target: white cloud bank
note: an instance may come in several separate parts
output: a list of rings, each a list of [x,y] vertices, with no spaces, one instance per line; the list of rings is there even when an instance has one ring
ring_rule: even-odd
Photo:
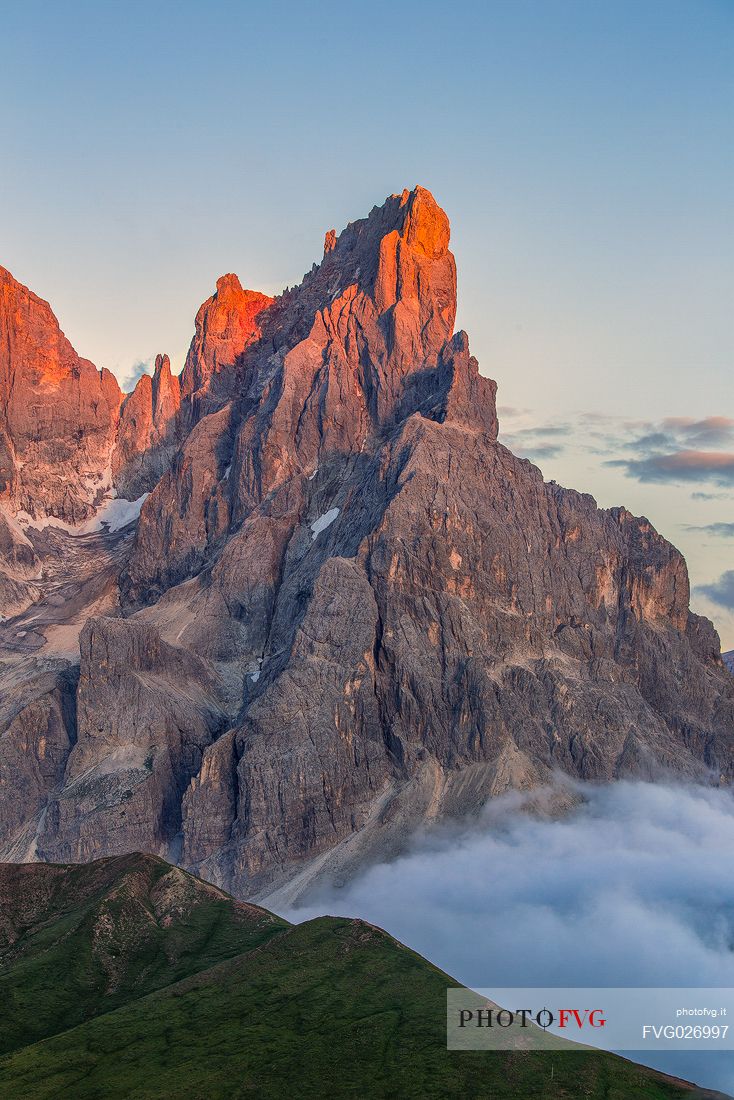
[[[415,841],[409,853],[391,863],[372,867],[346,888],[326,890],[312,903],[284,914],[297,922],[322,913],[357,915],[381,926],[469,986],[734,986],[734,796],[725,790],[621,782],[601,788],[583,787],[586,802],[576,813],[559,820],[542,820],[519,812],[519,795],[493,801],[482,821],[470,829],[447,829]],[[709,1086],[734,1092],[734,1054],[658,1054],[653,1064]]]

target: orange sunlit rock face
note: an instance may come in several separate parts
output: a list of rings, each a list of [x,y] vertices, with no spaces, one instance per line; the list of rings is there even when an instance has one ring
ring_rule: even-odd
[[[226,274],[218,279],[216,291],[200,308],[196,317],[196,332],[189,351],[181,377],[181,394],[187,399],[197,395],[201,397],[210,388],[213,378],[221,372],[234,366],[246,347],[260,338],[262,317],[275,299],[256,291],[243,289],[236,274]]]
[[[9,272],[0,267],[0,400],[5,415],[0,426],[0,496],[14,508],[36,516],[52,515],[74,524],[89,517],[109,481],[106,472],[114,439],[122,394],[115,378],[107,369],[99,371],[89,362],[79,357],[61,330],[48,304],[15,280]]]

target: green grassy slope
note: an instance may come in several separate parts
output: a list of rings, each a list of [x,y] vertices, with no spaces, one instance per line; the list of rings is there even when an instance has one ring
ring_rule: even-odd
[[[234,902],[232,898],[156,858],[136,855],[101,860],[87,865],[0,865],[0,1054],[66,1029],[251,948],[288,927],[284,921],[256,907]]]
[[[703,1096],[686,1085],[610,1055],[573,1053],[506,1055],[445,1050],[445,990],[451,979],[380,930],[357,920],[322,918],[294,928],[256,907],[239,905],[216,890],[151,857],[131,856],[73,868],[22,868],[13,888],[24,887],[22,901],[7,892],[8,869],[0,868],[0,964],[0,1000],[6,1056],[0,1060],[1,1100],[105,1100],[277,1098],[472,1097],[505,1100],[576,1097],[623,1100]],[[31,885],[35,875],[51,875],[39,892]]]

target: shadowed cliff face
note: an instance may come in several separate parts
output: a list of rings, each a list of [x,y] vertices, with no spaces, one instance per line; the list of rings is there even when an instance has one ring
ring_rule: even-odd
[[[494,794],[547,782],[557,770],[595,781],[670,771],[719,783],[733,776],[734,682],[722,665],[712,624],[690,613],[687,570],[681,555],[648,524],[621,509],[600,511],[591,497],[545,483],[538,469],[498,444],[494,383],[480,375],[465,333],[455,333],[456,275],[446,216],[426,190],[419,188],[393,197],[338,235],[328,232],[322,262],[275,301],[242,288],[235,276],[225,276],[197,316],[195,335],[179,385],[163,358],[124,403],[111,458],[116,484],[134,498],[148,491],[135,534],[107,535],[104,589],[90,577],[68,600],[76,608],[63,642],[83,634],[73,719],[61,707],[58,683],[39,680],[39,663],[61,659],[46,626],[53,618],[45,589],[3,635],[18,701],[0,757],[0,806],[18,774],[29,793],[26,809],[0,816],[0,846],[14,858],[81,859],[138,848],[169,855],[243,895],[291,881],[296,894],[318,873],[334,872],[398,847],[406,830],[423,821],[473,812]],[[26,616],[40,640],[27,671],[13,657]],[[59,534],[55,554],[80,543]],[[29,530],[34,555],[45,552],[39,534]]]

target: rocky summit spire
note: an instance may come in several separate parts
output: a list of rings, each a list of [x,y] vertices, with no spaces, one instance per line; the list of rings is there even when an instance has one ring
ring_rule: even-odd
[[[260,337],[260,318],[274,300],[258,291],[244,290],[236,274],[225,274],[217,280],[216,291],[200,308],[196,317],[196,331],[181,376],[181,393],[187,401],[196,396],[201,402],[218,374],[233,369],[245,348]]]
[[[326,382],[321,366],[324,353],[330,359],[328,386],[340,390],[340,402],[349,399],[357,416],[355,401],[361,405],[372,429],[408,412],[415,406],[414,376],[421,376],[420,399],[424,398],[428,389],[440,389],[440,377],[431,375],[451,356],[450,344],[456,312],[456,268],[449,246],[450,231],[448,218],[428,191],[419,187],[390,198],[366,218],[350,224],[338,237],[331,230],[327,237],[323,260],[287,298],[287,309],[277,311],[276,343],[298,360],[298,375],[311,374],[310,385]]]
[[[156,356],[153,376],[142,374],[132,393],[127,396],[122,407],[112,462],[113,481],[118,494],[133,500],[152,490],[168,467],[182,436],[182,427],[179,416],[181,400],[179,376],[172,375],[169,356],[160,354]]]
[[[456,268],[449,246],[449,220],[428,191],[420,187],[392,197],[363,220],[351,224],[337,237],[331,237],[321,264],[306,276],[301,285],[279,299],[265,320],[263,332],[278,352],[277,366],[266,349],[253,373],[255,394],[278,379],[278,397],[247,430],[235,452],[245,466],[247,501],[296,470],[314,467],[321,451],[360,452],[366,440],[417,413],[438,421],[449,417],[497,435],[493,382],[479,376],[477,363],[469,354],[466,334],[452,334],[456,312]],[[255,345],[250,358],[259,356]],[[257,476],[247,474],[257,466]]]

